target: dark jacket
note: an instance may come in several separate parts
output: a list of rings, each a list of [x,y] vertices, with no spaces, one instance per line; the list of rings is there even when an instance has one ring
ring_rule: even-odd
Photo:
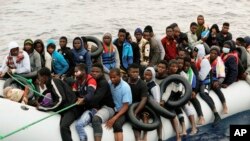
[[[97,86],[96,90],[92,99],[92,102],[90,103],[92,107],[100,109],[98,108],[100,108],[105,105],[112,108],[115,106],[113,100],[110,89],[109,85],[107,81],[104,76],[101,77],[95,81],[97,81]]]
[[[217,38],[218,43],[221,48],[222,48],[225,41],[232,40],[232,35],[229,31],[226,36],[225,38],[224,35],[221,31],[220,33],[218,33],[216,38]]]
[[[70,48],[69,47],[65,47],[65,48],[58,49],[58,52],[62,54],[64,58],[68,63],[69,64],[69,68],[66,74],[67,77],[72,76],[74,72],[74,69],[75,65],[73,55]]]
[[[46,84],[47,90],[51,92],[52,101],[52,105],[53,106],[47,107],[38,106],[38,109],[44,111],[57,111],[61,109],[71,105],[75,103],[76,101],[76,96],[69,86],[66,83],[59,79],[53,79],[55,78],[48,80]]]

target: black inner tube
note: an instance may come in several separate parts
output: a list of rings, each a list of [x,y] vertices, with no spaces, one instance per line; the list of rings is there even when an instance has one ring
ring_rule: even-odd
[[[150,115],[151,118],[152,116],[153,122],[151,123],[144,123],[141,121],[136,118],[138,117],[135,117],[134,111],[136,107],[137,107],[139,103],[132,103],[134,104],[130,105],[128,112],[128,116],[130,120],[133,127],[143,130],[150,131],[155,129],[160,125],[160,121],[159,117],[150,107],[146,106],[145,107],[145,108]]]
[[[148,99],[147,103],[155,112],[163,117],[170,119],[172,119],[177,115],[174,113],[169,111],[165,108],[161,106],[160,105],[160,104],[155,101],[152,96],[149,96]]]
[[[166,79],[165,78],[161,84],[160,88],[162,93],[164,93],[168,85],[172,83],[173,82],[177,83],[181,83],[184,87],[185,88],[185,92],[181,98],[179,100],[175,101],[169,100],[166,102],[166,106],[175,107],[180,107],[187,103],[190,99],[191,98],[192,90],[191,86],[187,79],[183,77],[178,74],[173,74],[175,75],[168,76]]]
[[[95,37],[91,36],[86,36],[86,38],[88,42],[92,42],[96,44],[97,46],[97,50],[96,51],[91,53],[91,57],[93,58],[97,58],[98,57],[102,54],[103,50],[103,46],[101,41]]]

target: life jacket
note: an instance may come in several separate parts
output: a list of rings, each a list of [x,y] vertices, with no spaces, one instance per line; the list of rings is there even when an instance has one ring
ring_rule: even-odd
[[[237,64],[238,66],[239,62],[239,58],[238,55],[236,51],[232,52],[231,52],[227,54],[223,53],[222,52],[221,57],[224,63],[225,62],[226,62],[227,59],[231,56],[235,57]]]

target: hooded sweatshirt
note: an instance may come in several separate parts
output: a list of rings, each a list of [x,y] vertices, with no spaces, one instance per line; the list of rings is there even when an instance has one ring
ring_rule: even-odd
[[[33,41],[30,39],[26,39],[24,42],[24,47],[26,44],[30,44],[31,45],[31,49],[29,50],[25,50],[25,46],[23,49],[25,51],[29,54],[30,59],[31,71],[32,72],[40,70],[42,66],[41,65],[41,57],[39,53],[35,50],[34,51]]]
[[[55,50],[54,50],[52,54],[51,53],[52,59],[52,67],[55,74],[57,74],[61,75],[66,73],[69,68],[69,66],[67,62],[64,58],[62,54],[61,54]],[[49,45],[54,44],[55,46],[55,41],[53,39],[49,39],[47,42],[47,49]]]
[[[109,70],[113,68],[120,68],[120,60],[119,53],[116,46],[111,42],[109,46],[108,46],[104,44],[103,45],[104,49],[102,55],[101,54],[103,66],[104,67],[104,71],[107,73],[109,73]],[[107,36],[111,39],[112,42],[112,37],[110,33],[106,33],[105,35],[104,33],[103,39],[106,35]]]
[[[19,49],[19,55],[21,51],[22,53],[22,58],[19,62],[18,60],[18,56],[11,56],[10,50],[15,48],[19,47],[17,43],[15,42],[10,42],[8,47],[9,51],[9,55],[7,55],[4,59],[2,66],[0,69],[0,72],[5,73],[9,70],[7,69],[12,69],[7,65],[10,60],[8,59],[11,57],[13,62],[11,62],[14,67],[15,65],[15,72],[19,74],[24,73],[29,73],[31,70],[30,65],[30,61],[29,56],[26,52]]]
[[[50,54],[49,56],[49,54],[45,49],[43,41],[39,39],[38,39],[34,41],[34,49],[39,42],[41,44],[43,49],[42,48],[42,53],[37,52],[40,54],[41,62],[42,67],[46,67],[50,69],[51,71],[52,63],[51,65],[52,61],[52,58]]]
[[[150,95],[152,95],[156,102],[160,103],[161,99],[160,87],[159,86],[155,81],[156,72],[155,71],[153,67],[149,67],[145,69],[144,73],[147,71],[151,71],[152,75],[152,79],[148,82],[147,83],[148,91]]]
[[[90,53],[84,48],[83,42],[81,38],[80,37],[76,37],[73,41],[73,47],[72,51],[75,64],[78,64],[83,63],[87,65],[88,69],[88,73],[90,73],[91,68],[92,64],[91,57]],[[75,48],[74,43],[74,41],[77,39],[81,41],[81,47],[78,49]]]

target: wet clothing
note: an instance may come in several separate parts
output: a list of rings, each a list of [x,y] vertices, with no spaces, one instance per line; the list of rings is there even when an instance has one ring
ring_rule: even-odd
[[[151,38],[149,42],[150,46],[149,62],[149,66],[153,66],[157,65],[157,64],[161,59],[161,50],[160,50],[161,48],[159,43],[155,38]]]

